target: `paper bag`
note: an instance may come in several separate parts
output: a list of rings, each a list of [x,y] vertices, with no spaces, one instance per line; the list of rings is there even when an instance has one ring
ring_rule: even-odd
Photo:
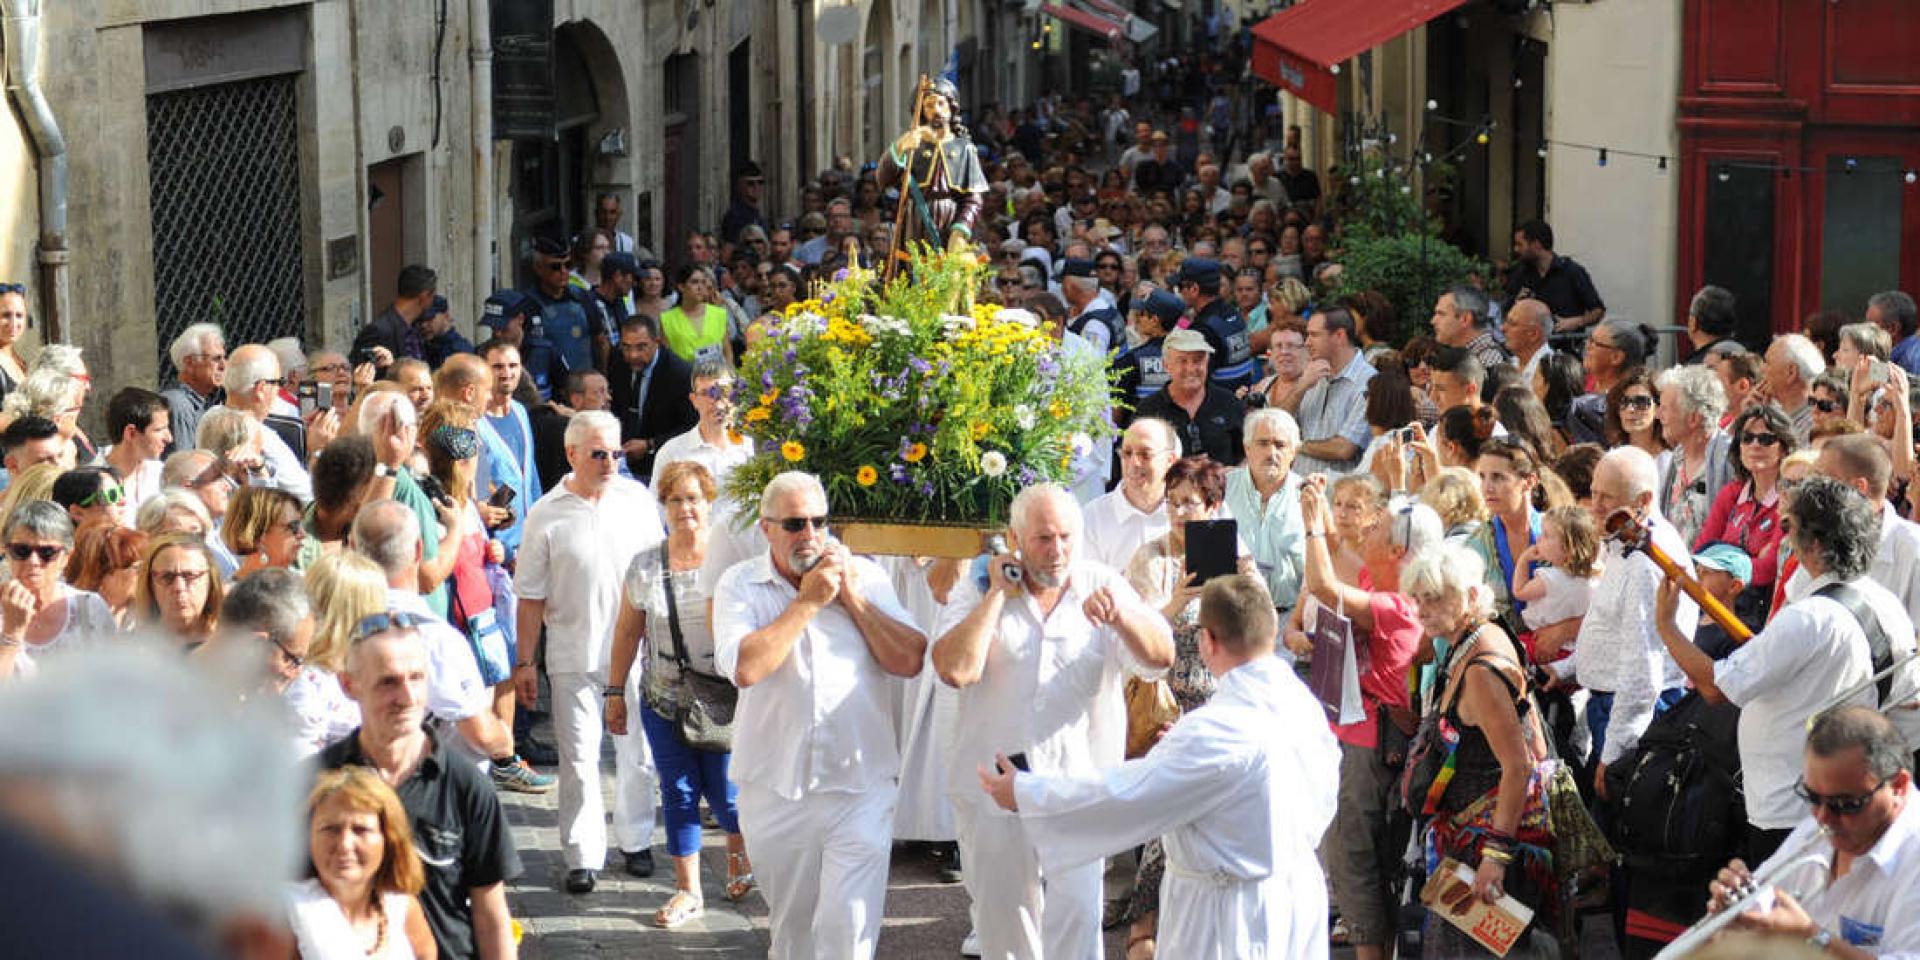
[[[1533,919],[1533,911],[1505,893],[1490,905],[1471,895],[1474,871],[1450,858],[1444,858],[1421,892],[1421,901],[1430,911],[1458,928],[1498,956],[1505,957]]]
[[[1314,642],[1308,685],[1323,707],[1330,723],[1341,726],[1368,720],[1358,681],[1359,667],[1352,620],[1309,597],[1307,610],[1302,620]]]

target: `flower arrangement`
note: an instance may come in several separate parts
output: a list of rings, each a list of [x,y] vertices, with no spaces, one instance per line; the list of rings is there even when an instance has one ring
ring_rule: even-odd
[[[1023,487],[1047,481],[1072,481],[1077,458],[1083,458],[1115,433],[1108,414],[1111,387],[1104,358],[1089,350],[1066,349],[1027,313],[971,301],[985,268],[972,254],[921,249],[909,269],[884,286],[870,269],[853,266],[772,321],[743,358],[734,399],[734,429],[754,439],[758,454],[733,472],[727,492],[755,516],[761,490],[776,473],[799,468],[820,476],[838,517],[888,523],[927,523],[990,527],[1004,526],[1012,498]]]

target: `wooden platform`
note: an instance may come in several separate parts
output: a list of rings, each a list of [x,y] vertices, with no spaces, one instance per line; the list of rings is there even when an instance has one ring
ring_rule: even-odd
[[[897,523],[854,519],[835,522],[836,535],[854,554],[970,559],[986,552],[988,539],[1003,532],[997,529],[960,525]]]

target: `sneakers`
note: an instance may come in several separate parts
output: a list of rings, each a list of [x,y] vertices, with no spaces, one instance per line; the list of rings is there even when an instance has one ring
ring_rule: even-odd
[[[960,952],[963,957],[978,958],[982,956],[982,949],[977,929],[970,929],[968,934],[960,946]]]
[[[511,762],[493,764],[491,774],[496,789],[529,794],[544,794],[553,790],[557,781],[555,776],[540,774],[533,770],[524,758],[517,758]]]

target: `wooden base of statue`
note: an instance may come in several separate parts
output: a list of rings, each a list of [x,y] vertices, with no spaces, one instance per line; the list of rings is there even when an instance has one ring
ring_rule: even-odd
[[[927,557],[943,559],[969,559],[988,552],[988,538],[1003,534],[1001,530],[958,524],[929,524],[858,520],[836,522],[835,533],[853,554],[864,555]]]

